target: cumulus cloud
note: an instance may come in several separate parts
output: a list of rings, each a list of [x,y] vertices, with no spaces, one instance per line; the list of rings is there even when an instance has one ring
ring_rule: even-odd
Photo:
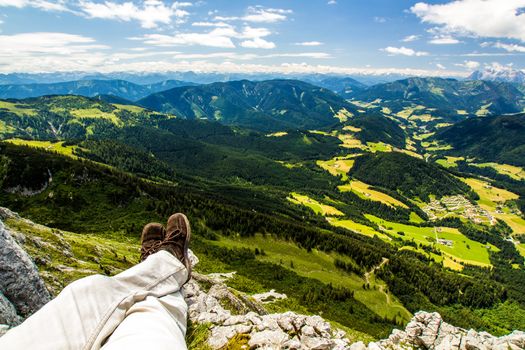
[[[414,56],[426,56],[430,53],[427,52],[421,51],[416,51],[412,49],[404,47],[405,46],[399,47],[395,47],[389,46],[381,50],[391,55],[395,55]]]
[[[337,1],[335,0],[330,0],[326,3],[329,5],[336,5],[337,3]]]
[[[323,45],[323,43],[318,41],[308,41],[304,42],[298,42],[293,45],[300,46],[319,46]]]
[[[30,7],[40,9],[46,11],[70,11],[70,9],[65,5],[64,1],[58,0],[60,1],[30,0],[0,0],[0,7],[14,7],[19,8]]]
[[[500,42],[497,42],[492,45],[493,47],[503,49],[507,51],[508,52],[514,52],[525,53],[525,46],[516,44],[508,44]]]
[[[458,63],[454,65],[456,66],[465,68],[469,70],[475,70],[479,68],[480,67],[480,63],[476,61],[465,60],[463,63]]]
[[[405,42],[410,42],[418,40],[421,37],[418,35],[409,35],[405,37],[400,41]]]
[[[262,39],[272,34],[267,28],[257,28],[246,26],[239,32],[232,26],[226,27],[218,27],[208,32],[202,33],[177,33],[173,35],[159,34],[149,34],[139,37],[133,37],[128,39],[135,40],[139,40],[149,45],[165,47],[174,46],[195,46],[193,45],[221,48],[232,48],[236,47],[232,39],[236,39],[241,40],[240,46],[248,48],[267,49],[272,49],[276,47],[275,43]]]
[[[163,1],[157,0],[146,0],[137,6],[134,2],[118,2],[106,1],[103,3],[81,0],[79,3],[80,10],[89,18],[107,19],[111,20],[130,21],[134,20],[140,22],[141,26],[147,29],[156,28],[160,24],[166,25],[171,23],[173,18],[181,20],[190,14],[183,9],[192,5],[190,2],[174,2],[168,7]]]
[[[285,9],[267,8],[263,8],[259,6],[252,6],[247,8],[246,15],[240,17],[236,16],[231,16],[227,17],[223,16],[215,16],[214,20],[221,21],[228,21],[241,20],[249,22],[266,23],[272,23],[286,20],[289,14],[294,12],[291,10]]]
[[[525,0],[456,0],[443,4],[429,4],[424,2],[420,2],[411,7],[410,11],[421,19],[422,22],[436,25],[442,32],[464,36],[488,37],[497,38],[507,38],[525,41],[525,14],[519,10],[525,7]]]
[[[438,69],[445,70],[446,68],[445,66],[439,63],[437,63],[436,66]]]
[[[430,44],[440,45],[444,45],[455,44],[461,43],[461,41],[453,37],[448,35],[443,35],[445,36],[436,36],[429,41]]]
[[[266,40],[259,37],[260,38],[255,38],[250,40],[242,41],[240,44],[240,46],[247,48],[269,49],[272,49],[276,47],[275,43]]]

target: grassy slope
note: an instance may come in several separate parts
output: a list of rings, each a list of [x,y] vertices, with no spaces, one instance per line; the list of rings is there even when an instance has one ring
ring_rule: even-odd
[[[303,276],[320,280],[324,283],[347,288],[353,291],[355,298],[363,303],[373,311],[382,317],[391,318],[397,316],[404,321],[408,321],[412,315],[392,295],[388,295],[388,301],[384,293],[380,291],[380,286],[384,286],[383,282],[375,279],[371,281],[369,290],[362,287],[366,282],[365,278],[339,270],[334,265],[335,258],[346,260],[344,256],[333,253],[329,254],[315,250],[309,252],[291,243],[273,238],[260,235],[249,238],[236,238],[224,237],[217,241],[211,243],[230,248],[255,248],[262,249],[265,254],[257,256],[259,260],[281,265]]]

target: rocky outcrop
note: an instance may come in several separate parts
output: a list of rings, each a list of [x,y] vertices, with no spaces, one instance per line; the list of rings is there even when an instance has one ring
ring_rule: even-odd
[[[34,263],[26,252],[15,240],[0,219],[0,324],[5,324],[10,326],[17,325],[24,318],[30,315],[39,309],[52,298],[40,276]]]
[[[525,349],[525,332],[517,331],[502,337],[495,337],[485,332],[467,331],[444,322],[438,313],[417,312],[404,330],[394,330],[388,338],[366,345],[362,342],[352,343],[346,338],[345,332],[334,328],[319,316],[307,316],[289,312],[278,314],[267,314],[260,303],[229,288],[223,283],[227,278],[218,278],[214,275],[210,277],[194,273],[194,279],[183,288],[189,308],[189,317],[192,322],[210,325],[210,334],[207,344],[213,349],[219,349],[240,338],[246,340],[246,348],[281,349],[380,350],[403,350],[414,349],[437,350],[510,350]],[[206,293],[199,284],[212,286]]]
[[[248,344],[249,348],[283,349],[345,349],[350,345],[345,337],[345,333],[339,330],[332,329],[329,323],[325,321],[319,316],[307,316],[289,312],[278,314],[268,314],[260,304],[243,295],[237,295],[222,283],[214,284],[206,293],[199,285],[197,281],[211,283],[215,280],[199,274],[194,274],[194,279],[184,287],[184,292],[189,308],[189,317],[192,322],[210,324],[210,336],[207,343],[214,349],[219,349],[225,346],[236,336],[245,335],[249,338]]]
[[[416,348],[436,350],[512,350],[525,349],[525,332],[517,331],[502,337],[495,337],[486,332],[478,332],[474,330],[465,330],[451,325],[443,321],[441,317],[438,313],[418,312],[408,324],[404,331],[394,330],[388,339],[382,340],[376,343],[370,344],[368,348],[376,346],[382,349],[389,349]]]

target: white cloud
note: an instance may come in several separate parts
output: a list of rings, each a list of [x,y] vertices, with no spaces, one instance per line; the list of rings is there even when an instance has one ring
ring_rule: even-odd
[[[221,21],[230,21],[241,20],[249,22],[266,23],[272,23],[280,21],[283,21],[287,19],[287,15],[293,13],[293,10],[283,9],[267,8],[263,8],[259,6],[252,7],[248,7],[247,11],[245,15],[240,17],[234,16],[215,16],[214,20]]]
[[[242,41],[240,44],[240,46],[247,48],[270,49],[272,49],[276,47],[275,43],[266,40],[259,37],[250,40]]]
[[[318,41],[308,41],[304,42],[298,42],[293,45],[302,46],[319,46],[323,45],[323,43]]]
[[[278,9],[271,9],[273,8],[265,9],[257,7],[248,7],[248,14],[241,18],[246,21],[255,22],[259,22],[270,23],[280,21],[286,20],[288,14],[292,13],[292,10]]]
[[[447,35],[443,35],[445,36],[436,36],[429,41],[430,44],[440,45],[444,45],[455,44],[461,43],[462,42],[455,38],[452,38],[454,37]]]
[[[226,30],[218,28],[206,33],[179,33],[174,35],[154,34],[147,34],[142,37],[129,38],[133,40],[140,40],[149,45],[164,47],[177,46],[195,46],[193,45],[223,48],[234,48],[235,46],[231,39],[234,35],[230,34],[229,29]]]
[[[70,11],[65,5],[64,1],[58,1],[30,0],[0,0],[0,7],[13,7],[20,8],[29,7],[36,8],[47,11]]]
[[[52,71],[60,70],[65,71],[82,70],[82,67],[94,67],[105,64],[106,52],[110,47],[97,44],[94,39],[79,35],[63,33],[45,32],[36,32],[32,33],[23,33],[12,35],[0,35],[0,66],[4,71],[17,72],[29,72]]]
[[[525,5],[525,0],[456,0],[443,4],[431,4],[420,2],[411,7],[410,11],[420,18],[423,22],[436,25],[443,33],[455,34],[465,36],[490,37],[497,38],[510,38],[525,41],[525,14],[520,11]]]
[[[436,63],[436,67],[441,70],[445,70],[446,68],[445,66],[439,63]]]
[[[497,42],[493,44],[493,47],[503,49],[507,51],[508,52],[516,52],[525,53],[525,46],[516,44],[508,44],[500,42]]]
[[[465,68],[469,70],[475,70],[480,67],[480,63],[476,61],[465,60],[463,63],[459,63],[454,65],[456,66]]]
[[[374,22],[379,23],[384,23],[388,20],[386,18],[382,17],[377,17],[377,16],[373,18],[374,20]]]
[[[394,47],[390,46],[380,50],[387,52],[387,53],[391,55],[395,55],[414,56],[427,56],[429,52],[420,51],[416,51],[412,49],[404,47],[405,46],[399,47]]]
[[[147,34],[141,37],[133,37],[128,39],[142,41],[146,44],[165,47],[174,46],[195,46],[193,45],[223,48],[234,48],[235,45],[232,39],[236,39],[241,40],[240,46],[248,48],[271,49],[275,48],[276,44],[263,38],[272,34],[267,28],[245,26],[240,33],[231,25],[226,27],[219,27],[205,33],[178,33],[173,35],[159,34]]]
[[[421,37],[418,35],[411,35],[407,36],[400,41],[404,42],[410,42],[418,40]]]
[[[337,1],[335,0],[330,0],[326,3],[329,5],[336,5],[337,3]]]
[[[223,22],[208,22],[204,21],[202,22],[194,22],[190,25],[197,27],[231,27],[231,25],[227,23]]]
[[[127,21],[135,20],[140,22],[141,26],[148,29],[155,28],[160,24],[169,25],[172,21],[173,16],[178,20],[184,19],[189,14],[184,8],[192,5],[188,2],[175,2],[170,6],[159,0],[146,0],[139,6],[132,2],[124,2],[120,3],[108,1],[102,3],[98,3],[89,1],[81,0],[79,4],[80,8],[88,18],[94,18]]]

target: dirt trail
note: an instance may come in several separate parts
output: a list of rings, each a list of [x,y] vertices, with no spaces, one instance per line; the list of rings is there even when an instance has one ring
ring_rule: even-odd
[[[388,263],[388,259],[383,257],[382,262],[376,266],[373,267],[370,271],[366,272],[364,276],[365,278],[366,283],[369,284],[370,282],[370,278],[371,274],[375,273],[375,271],[381,268],[384,264]],[[386,298],[387,304],[391,304],[391,299],[389,293],[385,292],[385,289],[383,285],[379,285],[379,291],[384,294]]]

